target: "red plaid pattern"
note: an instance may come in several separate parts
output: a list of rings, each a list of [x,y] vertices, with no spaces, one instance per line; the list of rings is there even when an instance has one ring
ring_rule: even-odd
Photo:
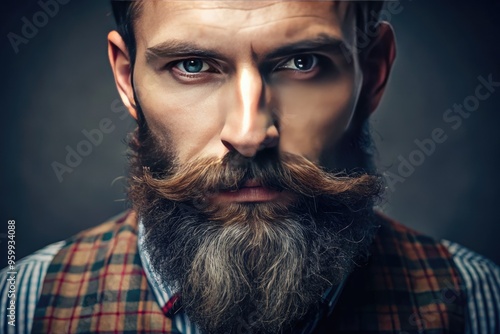
[[[380,228],[372,248],[372,254],[367,264],[357,269],[351,274],[331,317],[323,323],[319,333],[398,333],[402,334],[413,333],[465,333],[465,289],[450,254],[442,244],[435,240],[412,230],[380,214],[379,219]]]
[[[322,320],[314,333],[464,333],[465,291],[450,254],[443,245],[431,238],[424,236],[385,217],[379,216],[380,227],[372,247],[372,254],[367,264],[360,267],[351,274],[331,317]],[[69,240],[56,256],[49,267],[44,283],[42,293],[35,312],[33,333],[173,333],[172,322],[165,314],[173,304],[173,298],[161,309],[149,287],[137,249],[137,218],[134,212],[129,212],[122,217],[81,233]]]
[[[166,317],[158,305],[150,288],[141,264],[137,248],[137,217],[132,211],[119,218],[83,232],[70,239],[55,257],[48,270],[35,314],[33,333],[172,333],[171,319]]]

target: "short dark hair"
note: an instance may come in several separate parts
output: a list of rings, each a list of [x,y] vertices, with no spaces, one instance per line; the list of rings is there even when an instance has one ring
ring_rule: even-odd
[[[136,50],[136,42],[134,32],[134,23],[140,14],[142,6],[145,2],[144,0],[111,0],[111,2],[113,13],[117,26],[117,30],[122,37],[128,49],[132,64],[135,64]],[[366,1],[354,1],[353,4],[355,6],[357,30],[358,32],[367,33],[368,29],[372,29],[371,24],[378,24],[379,20],[379,16],[385,0],[371,0]]]
[[[136,63],[135,62],[136,50],[136,44],[134,32],[134,23],[138,16],[143,3],[143,1],[139,0],[111,0],[111,4],[113,13],[117,26],[117,30],[123,39],[129,52],[131,59],[132,64]]]

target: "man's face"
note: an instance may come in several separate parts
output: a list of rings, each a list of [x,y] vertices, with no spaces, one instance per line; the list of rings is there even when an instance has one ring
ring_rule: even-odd
[[[317,162],[332,149],[349,124],[360,87],[361,77],[357,61],[348,62],[344,51],[354,46],[354,14],[346,2],[334,6],[332,2],[182,1],[151,1],[145,3],[135,27],[137,53],[134,71],[134,86],[146,120],[154,136],[173,148],[180,164],[197,158],[214,157],[222,158],[229,150],[235,150],[249,158],[264,148],[278,146],[279,151],[293,153]]]
[[[128,194],[143,223],[145,252],[150,254],[152,268],[163,283],[181,291],[183,309],[206,333],[238,332],[242,322],[257,333],[277,333],[317,312],[322,294],[348,274],[360,257],[366,256],[375,230],[372,206],[381,189],[377,178],[369,175],[337,175],[320,167],[329,167],[322,158],[331,154],[349,125],[361,86],[362,78],[357,60],[346,56],[355,45],[353,8],[346,2],[334,2],[178,1],[145,1],[134,28],[137,45],[132,88],[130,67],[122,39],[111,34],[110,57],[119,89],[132,114],[145,116],[131,141],[132,152]]]

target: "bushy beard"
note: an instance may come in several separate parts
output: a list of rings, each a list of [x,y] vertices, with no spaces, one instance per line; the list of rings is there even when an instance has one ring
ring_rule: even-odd
[[[380,178],[362,173],[350,175],[326,172],[305,158],[271,149],[260,151],[254,158],[246,158],[232,151],[222,159],[202,159],[182,164],[177,163],[172,150],[159,144],[144,124],[135,134],[130,143],[132,150],[129,183],[129,198],[142,219],[145,229],[145,247],[151,256],[152,269],[163,282],[181,293],[182,307],[204,333],[278,333],[292,330],[297,323],[317,312],[324,290],[339,283],[368,252],[375,230],[372,206],[381,191]],[[209,199],[219,191],[237,190],[249,179],[255,180],[268,188],[293,194],[293,201],[287,202],[241,203],[217,204]]]

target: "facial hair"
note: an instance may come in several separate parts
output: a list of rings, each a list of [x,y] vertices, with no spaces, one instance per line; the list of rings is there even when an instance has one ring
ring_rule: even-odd
[[[135,210],[139,213],[145,228],[145,249],[151,256],[152,270],[162,279],[164,284],[180,292],[183,308],[193,322],[205,333],[234,333],[244,331],[252,333],[278,333],[292,330],[298,321],[306,319],[318,310],[321,298],[326,289],[337,284],[352,271],[356,263],[367,257],[376,228],[374,224],[373,205],[383,189],[379,177],[362,173],[350,174],[328,172],[303,157],[270,149],[260,151],[253,158],[247,158],[232,150],[221,159],[209,157],[179,164],[172,149],[162,146],[145,125],[140,126],[130,142],[131,152],[128,196]],[[238,203],[216,203],[210,200],[219,191],[239,190],[247,180],[253,180],[267,188],[294,195],[292,202]]]

